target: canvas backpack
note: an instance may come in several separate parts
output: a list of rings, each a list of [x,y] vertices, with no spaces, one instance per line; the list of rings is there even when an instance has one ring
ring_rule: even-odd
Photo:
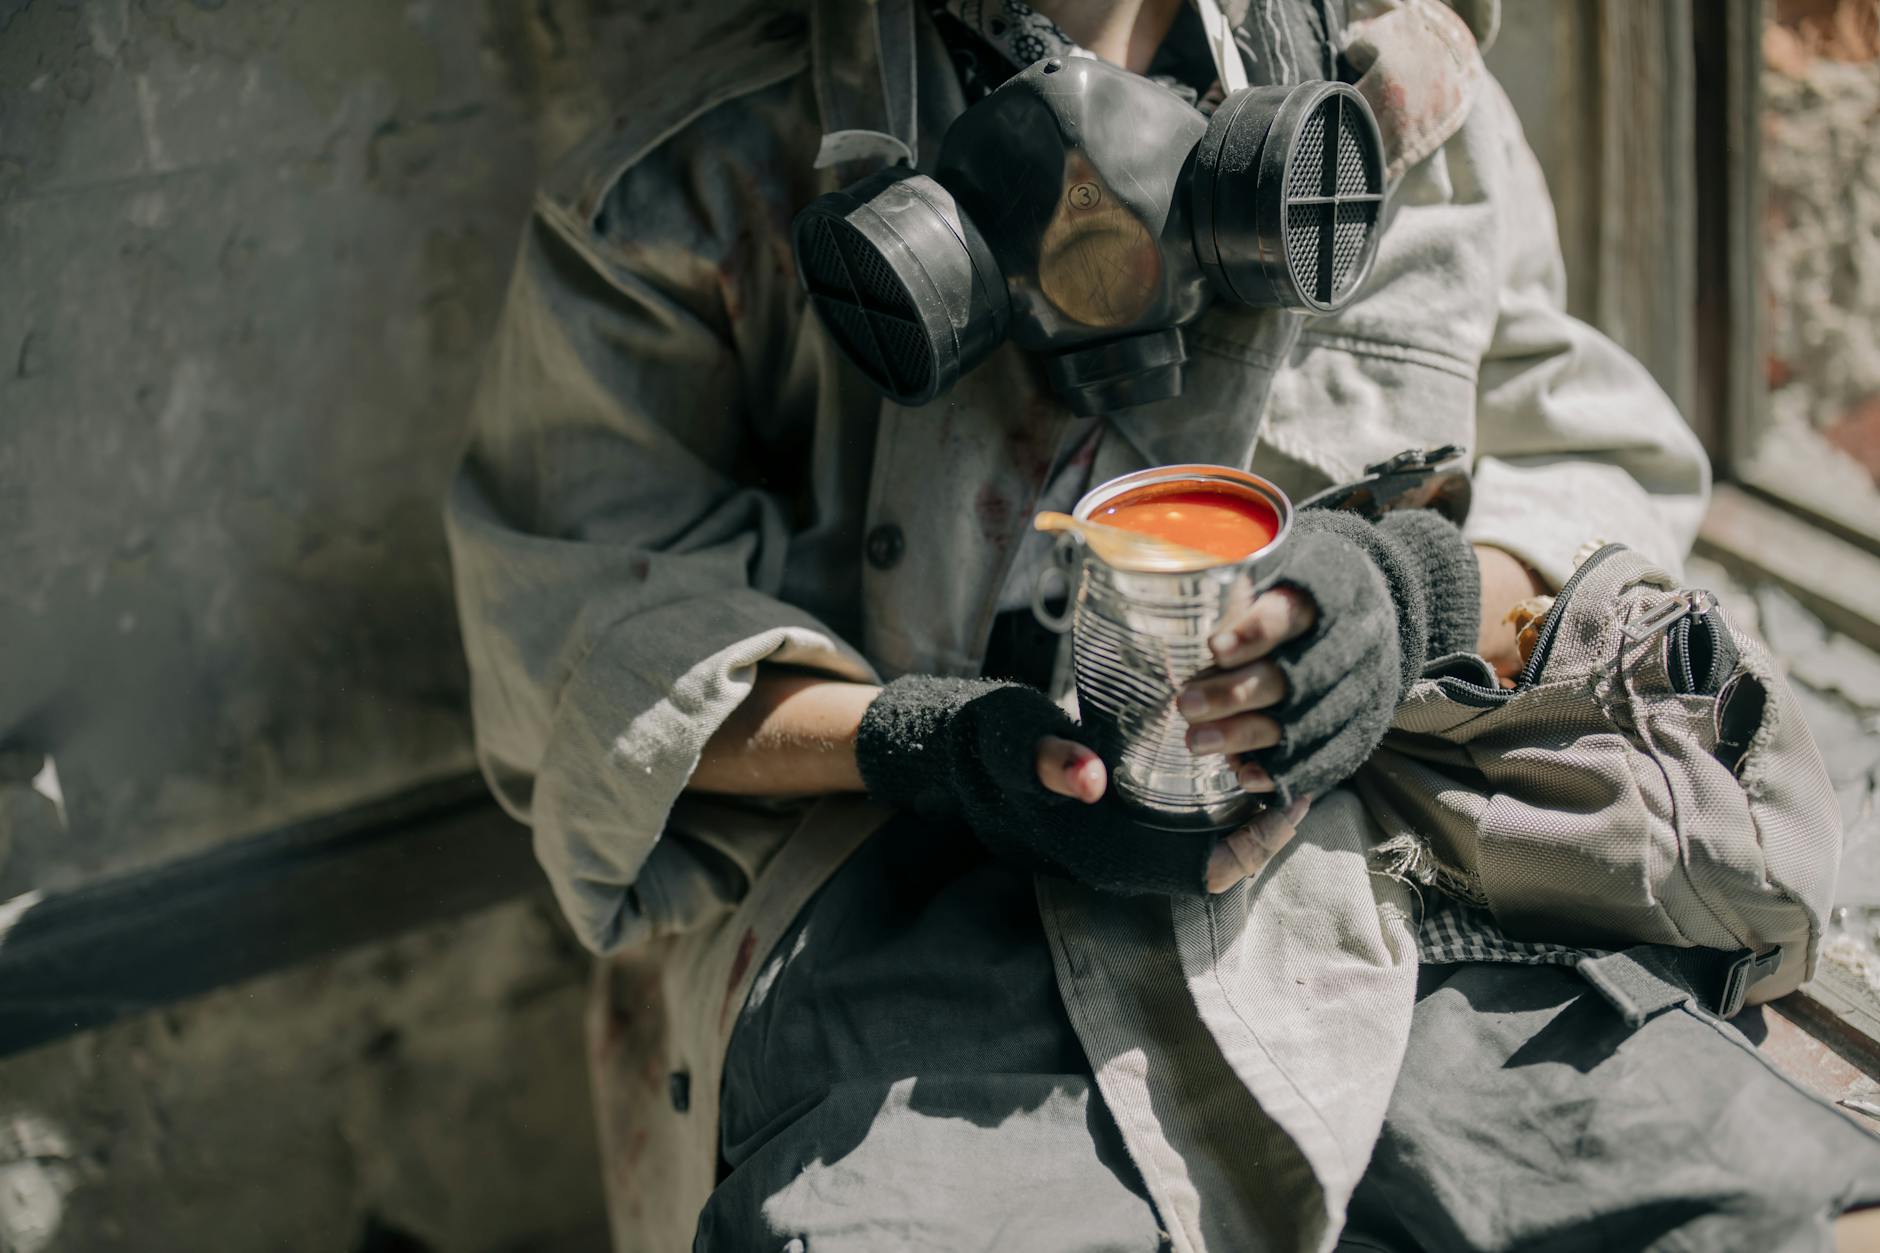
[[[1481,658],[1461,655],[1435,661],[1402,701],[1390,734],[1353,784],[1388,837],[1379,852],[1420,884],[1488,909],[1508,937],[1607,949],[1646,944],[1741,953],[1731,975],[1754,1002],[1783,994],[1810,977],[1833,896],[1842,836],[1839,810],[1826,767],[1791,693],[1763,644],[1735,627],[1709,592],[1681,587],[1662,569],[1622,545],[1607,545],[1584,560],[1554,600],[1528,663],[1512,689],[1502,688]]]

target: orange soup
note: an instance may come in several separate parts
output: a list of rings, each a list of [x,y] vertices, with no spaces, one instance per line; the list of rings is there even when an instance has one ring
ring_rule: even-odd
[[[1147,534],[1233,562],[1270,544],[1280,526],[1275,509],[1256,493],[1223,485],[1177,481],[1134,489],[1117,497],[1091,514],[1092,521]]]

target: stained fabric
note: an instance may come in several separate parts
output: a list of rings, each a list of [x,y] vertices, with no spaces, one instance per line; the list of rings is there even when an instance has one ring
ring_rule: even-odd
[[[491,349],[447,518],[474,697],[479,760],[510,812],[531,824],[543,869],[584,945],[619,957],[594,1018],[595,1092],[611,1135],[606,1183],[619,1248],[668,1253],[690,1233],[713,1174],[724,1006],[741,1004],[757,933],[778,934],[840,857],[832,853],[774,892],[802,832],[697,812],[683,793],[703,742],[741,702],[760,663],[782,661],[845,676],[977,673],[1017,548],[1073,421],[1020,351],[996,352],[940,404],[915,411],[888,404],[831,349],[795,285],[787,228],[796,209],[855,173],[815,166],[825,129],[896,130],[881,100],[882,54],[834,0],[800,23],[763,4],[680,7],[660,32],[666,54],[537,198]],[[1462,444],[1474,453],[1476,507],[1465,534],[1511,551],[1557,583],[1589,538],[1616,538],[1675,565],[1702,517],[1703,451],[1646,373],[1611,342],[1568,316],[1546,191],[1506,99],[1482,73],[1466,28],[1431,0],[1352,5],[1385,13],[1346,49],[1369,97],[1401,115],[1385,133],[1403,170],[1373,276],[1352,306],[1326,319],[1217,305],[1191,326],[1181,398],[1103,420],[1090,478],[1190,460],[1250,466],[1298,499],[1412,445]],[[1329,1245],[1382,1118],[1413,1008],[1415,945],[1404,894],[1365,869],[1375,828],[1349,793],[1320,797],[1299,836],[1254,890],[1152,918],[1060,893],[1045,920],[1060,984],[1112,1111],[1181,1250],[1254,1248],[1234,1233],[1267,1229],[1279,1248]],[[930,23],[919,32],[921,155],[964,105]],[[1260,1145],[1261,1206],[1248,1204],[1222,1146]],[[686,1111],[667,1100],[674,1074],[691,1075]]]
[[[1250,83],[1289,83],[1318,78],[1339,79],[1337,43],[1344,21],[1345,0],[1247,0],[1245,13],[1236,27],[1237,41],[1247,62]]]
[[[1088,1062],[1060,1002],[1029,875],[991,860],[969,833],[905,818],[894,821],[857,852],[806,907],[760,968],[727,1050],[721,1101],[721,1152],[728,1171],[700,1218],[695,1253],[772,1253],[798,1238],[811,1253],[875,1253],[887,1249],[973,1249],[996,1253],[1148,1253],[1169,1247],[1117,1130],[1094,1088]]]
[[[701,1220],[694,1253],[772,1252],[800,1239],[807,1253],[895,1248],[1019,1251],[1157,1250],[1170,1247],[1058,997],[1028,877],[988,860],[967,834],[900,818],[881,830],[816,896],[761,964],[727,1051],[719,1140],[726,1173]],[[1515,1250],[1827,1250],[1834,1215],[1880,1199],[1880,1142],[1772,1068],[1736,1028],[1692,1007],[1670,1008],[1634,1031],[1577,973],[1557,967],[1459,964],[1423,967],[1403,1065],[1338,1248],[1350,1253],[1511,1253]],[[1285,1160],[1262,1151],[1250,1126],[1246,1161],[1230,1164],[1256,1211],[1262,1190],[1289,1187]],[[1288,1240],[1278,1210],[1255,1247]],[[1205,1085],[1211,1066],[1198,1060],[1186,1073]]]

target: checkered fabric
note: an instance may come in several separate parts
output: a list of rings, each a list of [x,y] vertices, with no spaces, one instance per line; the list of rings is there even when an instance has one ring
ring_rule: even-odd
[[[1504,935],[1489,912],[1434,892],[1427,892],[1418,928],[1419,959],[1426,964],[1478,962],[1573,966],[1583,958],[1603,955],[1601,950],[1546,943],[1513,940]]]

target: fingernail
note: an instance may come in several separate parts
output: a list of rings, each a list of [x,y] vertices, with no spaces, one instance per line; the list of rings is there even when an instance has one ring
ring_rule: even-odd
[[[1302,819],[1310,807],[1311,798],[1307,796],[1298,797],[1288,808],[1286,814],[1289,821],[1295,823]]]
[[[1190,747],[1193,751],[1204,753],[1216,751],[1225,744],[1223,733],[1213,728],[1202,728],[1192,732],[1190,736]]]
[[[1240,766],[1237,777],[1242,790],[1257,793],[1274,791],[1274,783],[1270,775],[1261,767],[1251,764]]]
[[[1234,647],[1237,641],[1233,632],[1224,630],[1213,635],[1208,641],[1210,649],[1217,655],[1226,653]]]
[[[1202,691],[1191,689],[1183,692],[1178,699],[1178,708],[1183,715],[1191,718],[1205,714],[1209,706],[1208,698]]]

